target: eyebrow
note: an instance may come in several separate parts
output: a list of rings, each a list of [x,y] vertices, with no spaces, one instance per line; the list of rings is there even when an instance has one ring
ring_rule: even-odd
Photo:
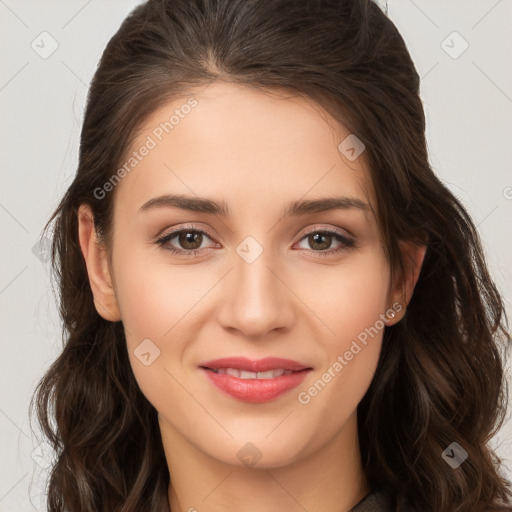
[[[229,209],[226,201],[217,201],[205,198],[188,196],[179,194],[165,194],[148,200],[140,209],[139,212],[144,212],[159,208],[173,207],[185,210],[217,215],[225,217],[229,215]],[[330,197],[312,200],[299,200],[293,201],[284,207],[283,217],[297,216],[337,209],[343,210],[352,209],[358,209],[367,212],[371,209],[368,204],[357,198],[353,197]]]

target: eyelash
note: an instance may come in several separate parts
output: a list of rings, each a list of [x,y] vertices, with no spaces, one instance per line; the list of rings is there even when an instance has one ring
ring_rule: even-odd
[[[352,239],[336,231],[318,228],[307,231],[298,242],[300,242],[312,234],[332,235],[341,244],[339,248],[318,251],[310,250],[308,251],[323,256],[327,256],[335,254],[345,250],[357,247],[355,240]],[[191,232],[205,235],[212,240],[213,238],[208,232],[191,226],[186,226],[165,235],[164,235],[156,240],[155,242],[158,246],[162,247],[171,240],[181,233],[189,233]],[[168,251],[173,254],[181,255],[187,257],[193,257],[198,255],[202,249],[189,250],[183,249],[178,249],[171,246],[164,248]]]

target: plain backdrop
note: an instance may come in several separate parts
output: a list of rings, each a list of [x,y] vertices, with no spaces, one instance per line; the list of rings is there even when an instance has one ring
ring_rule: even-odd
[[[46,473],[44,449],[37,431],[31,432],[28,415],[28,404],[36,384],[59,352],[61,345],[61,327],[49,278],[49,265],[45,248],[36,245],[44,225],[76,172],[79,136],[88,86],[105,45],[128,13],[138,2],[131,0],[0,0],[0,145],[0,225],[1,235],[0,304],[0,512],[44,511],[44,478]],[[510,64],[512,0],[388,0],[388,13],[404,37],[422,80],[421,93],[427,115],[427,133],[431,163],[437,174],[469,210],[481,235],[492,274],[507,301],[507,312],[510,317],[512,254],[510,230],[512,207],[511,143],[512,139],[512,69]],[[512,462],[512,429],[509,421],[493,441],[500,455]],[[509,461],[508,479],[512,474],[512,465]]]

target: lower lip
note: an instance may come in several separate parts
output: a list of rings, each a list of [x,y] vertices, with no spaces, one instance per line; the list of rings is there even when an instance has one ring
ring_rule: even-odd
[[[208,369],[200,368],[210,381],[222,391],[236,399],[247,402],[254,403],[262,403],[270,401],[295,388],[301,384],[310,370],[308,369],[269,379],[243,379],[225,374],[220,374]]]

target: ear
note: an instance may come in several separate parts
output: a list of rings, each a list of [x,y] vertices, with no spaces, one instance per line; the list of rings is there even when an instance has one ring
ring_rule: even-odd
[[[78,215],[78,226],[80,247],[85,260],[90,284],[93,295],[95,308],[100,316],[109,321],[113,322],[120,321],[121,317],[113,286],[108,264],[106,247],[98,239],[94,223],[94,218],[89,205],[83,204],[79,206]]]
[[[397,276],[396,282],[392,284],[389,296],[389,307],[395,311],[395,316],[387,321],[386,325],[393,325],[401,320],[405,315],[407,306],[411,299],[420,273],[426,252],[427,245],[417,245],[410,242],[399,242],[400,249],[404,268],[404,273],[403,277]],[[394,303],[395,307],[391,307]]]

